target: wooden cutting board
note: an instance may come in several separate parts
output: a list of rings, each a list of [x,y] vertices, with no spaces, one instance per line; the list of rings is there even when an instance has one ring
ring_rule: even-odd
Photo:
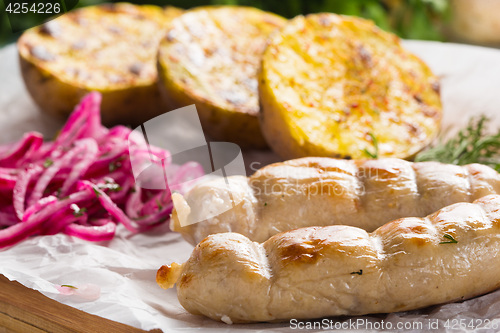
[[[96,332],[117,333],[121,332],[134,333],[146,332],[146,331],[90,314],[63,304],[51,299],[32,289],[26,287],[14,281],[10,281],[4,276],[0,274],[0,333],[9,332],[24,333],[28,332],[39,333],[65,333],[74,332],[83,333]],[[163,332],[160,330],[154,330],[148,332]]]

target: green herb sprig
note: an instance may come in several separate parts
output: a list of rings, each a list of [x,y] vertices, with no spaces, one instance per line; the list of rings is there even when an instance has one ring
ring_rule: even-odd
[[[160,209],[160,212],[163,208],[163,206],[160,200],[158,199],[156,199],[156,203],[159,211]]]
[[[439,243],[440,244],[454,244],[459,242],[451,235],[446,233],[442,236],[447,240]]]
[[[429,149],[421,152],[416,156],[415,161],[437,161],[450,164],[463,165],[473,163],[479,163],[487,165],[500,172],[500,128],[497,134],[486,134],[486,129],[489,119],[484,115],[477,118],[472,118],[466,128],[458,132],[456,136],[450,139],[446,143],[441,142]]]
[[[43,166],[45,168],[49,168],[54,163],[52,159],[48,158],[44,161]]]
[[[100,193],[99,190],[92,186],[92,188],[96,196],[96,197],[100,197]]]
[[[61,285],[61,287],[65,287],[75,289],[79,289],[77,287],[70,285],[66,284],[62,284],[64,285]]]
[[[80,217],[84,215],[87,211],[87,209],[85,207],[81,208],[77,205],[75,204],[71,204],[70,208],[73,210],[73,216],[78,217]]]
[[[374,134],[371,132],[370,132],[367,134],[371,137],[374,148],[374,152],[370,152],[369,150],[365,148],[363,151],[367,156],[371,158],[376,159],[379,157],[379,152],[378,141]]]

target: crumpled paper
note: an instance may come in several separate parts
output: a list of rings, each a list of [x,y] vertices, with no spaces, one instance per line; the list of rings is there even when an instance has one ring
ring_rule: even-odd
[[[202,329],[209,332],[230,332],[237,328],[240,332],[284,332],[290,330],[290,323],[241,325],[231,326],[187,313],[178,303],[175,289],[161,290],[155,283],[156,270],[163,264],[186,261],[193,247],[184,241],[177,234],[169,232],[166,224],[146,234],[132,235],[120,226],[114,239],[108,242],[92,243],[64,235],[35,237],[0,252],[0,273],[57,301],[93,314],[146,330],[159,328],[166,332],[188,332]],[[444,108],[443,130],[452,130],[465,126],[470,116],[484,114],[493,119],[492,125],[496,128],[500,127],[500,50],[453,44],[415,41],[405,41],[405,46],[418,55],[441,77],[441,89]],[[466,301],[427,308],[422,310],[384,315],[357,317],[331,318],[334,323],[347,325],[325,327],[348,331],[353,328],[376,332],[383,328],[396,330],[398,323],[406,324],[404,332],[426,331],[437,326],[443,332],[457,332],[445,327],[446,323],[460,327],[460,321],[467,323],[475,319],[474,328],[483,319],[496,320],[500,327],[500,290]],[[39,113],[25,89],[20,75],[15,47],[11,45],[0,51],[0,143],[7,143],[19,139],[25,131],[37,130],[47,138],[52,138],[63,122],[51,116]],[[55,286],[64,284],[75,286],[89,284],[97,285],[100,289],[100,297],[94,301],[61,294]],[[279,160],[273,153],[245,152],[244,156],[248,174],[268,163]],[[498,332],[491,324],[488,329],[476,330],[482,332]],[[414,322],[422,322],[422,328],[415,326]],[[356,327],[352,326],[353,321],[361,324]],[[481,279],[481,273],[477,271],[477,278]]]

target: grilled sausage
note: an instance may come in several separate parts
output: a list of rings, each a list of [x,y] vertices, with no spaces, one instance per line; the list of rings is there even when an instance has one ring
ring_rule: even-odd
[[[463,166],[450,165],[433,162],[412,163],[404,160],[390,159],[353,161],[325,158],[303,158],[270,165],[259,170],[249,178],[236,176],[215,180],[197,185],[184,198],[179,194],[173,194],[174,209],[170,228],[181,233],[187,241],[195,245],[208,235],[223,232],[238,232],[257,242],[263,242],[273,235],[284,231],[311,226],[322,226],[340,224],[358,227],[370,232],[393,219],[410,216],[423,217],[445,206],[460,202],[470,202],[486,195],[500,193],[500,175],[494,170],[484,165],[474,164]]]
[[[500,195],[490,195],[477,200],[473,203],[460,203],[448,206],[424,218],[404,218],[385,224],[370,234],[359,228],[347,226],[310,227],[279,233],[260,245],[237,233],[212,234],[196,246],[189,260],[183,265],[162,266],[157,273],[157,283],[164,288],[171,288],[176,282],[178,299],[185,310],[229,323],[288,320],[292,318],[305,319],[344,315],[358,315],[412,310],[436,304],[467,299],[500,288]]]

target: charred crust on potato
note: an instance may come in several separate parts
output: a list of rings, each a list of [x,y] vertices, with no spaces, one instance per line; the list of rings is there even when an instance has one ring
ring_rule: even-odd
[[[378,157],[409,158],[428,145],[437,135],[442,115],[440,96],[436,88],[437,78],[423,61],[404,49],[397,37],[376,27],[373,22],[359,18],[323,13],[295,17],[269,37],[268,46],[264,52],[259,78],[259,93],[262,104],[260,122],[263,133],[273,150],[284,159],[312,156],[366,158],[365,151],[373,145],[363,133],[374,133],[379,144]],[[407,123],[413,123],[418,130],[408,131]]]
[[[38,28],[32,28],[23,33],[18,42],[23,77],[29,92],[42,111],[61,116],[68,116],[81,97],[89,91],[100,91],[103,97],[101,112],[103,123],[107,125],[122,123],[137,125],[165,112],[166,108],[158,91],[156,66],[156,48],[170,21],[183,11],[172,7],[166,8],[147,5],[142,6],[120,3],[80,8],[58,17]],[[51,80],[41,82],[40,77],[50,76]],[[138,63],[144,63],[143,67],[139,69]]]
[[[259,113],[259,101],[257,89],[256,74],[260,61],[260,56],[266,44],[267,35],[278,26],[285,22],[283,18],[254,8],[242,7],[220,6],[221,7],[202,7],[190,10],[173,21],[160,45],[158,64],[163,97],[175,108],[191,104],[195,104],[199,113],[202,125],[208,136],[215,140],[234,142],[242,147],[263,148],[267,146],[261,133],[257,117]],[[196,54],[188,51],[194,48],[198,50]],[[196,76],[190,74],[191,69],[196,72]]]

